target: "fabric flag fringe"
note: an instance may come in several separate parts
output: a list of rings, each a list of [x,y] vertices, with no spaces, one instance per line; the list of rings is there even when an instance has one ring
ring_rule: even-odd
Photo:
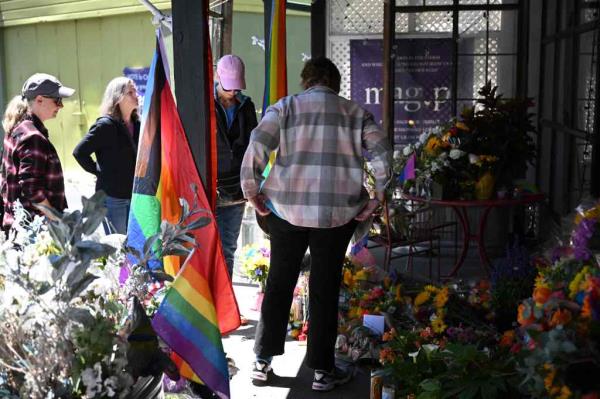
[[[197,247],[186,264],[180,265],[180,257],[168,256],[163,259],[165,271],[176,276],[152,321],[155,331],[173,351],[173,359],[184,377],[204,383],[221,398],[229,398],[229,380],[227,363],[221,341],[221,334],[234,330],[240,326],[239,311],[224,259],[215,220],[213,216],[210,224],[193,232]],[[193,204],[195,194],[200,208],[211,210],[211,205],[206,195],[181,123],[165,71],[166,63],[161,48],[162,37],[157,30],[157,45],[150,72],[145,96],[140,140],[129,221],[128,244],[141,251],[146,239],[159,231],[161,220],[177,223],[182,211],[178,198],[184,198],[189,204]],[[160,260],[154,259],[150,267],[160,267]],[[192,191],[192,185],[198,189],[197,194]]]

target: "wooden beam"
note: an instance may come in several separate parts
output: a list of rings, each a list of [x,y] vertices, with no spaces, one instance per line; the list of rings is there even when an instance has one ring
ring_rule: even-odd
[[[208,82],[208,74],[207,63],[209,52],[209,36],[207,15],[208,5],[208,0],[172,0],[173,40],[175,91],[177,101],[177,106],[194,159],[208,197],[215,189],[207,177],[209,166],[210,124],[210,107],[207,96],[202,94],[212,90],[212,82]]]
[[[234,7],[233,2],[235,0],[230,0],[225,3],[222,6],[223,21],[222,26],[221,49],[221,53],[220,56],[231,53],[232,51],[233,12]]]
[[[395,120],[394,109],[395,65],[395,52],[394,48],[395,36],[395,0],[384,0],[384,24],[383,67],[383,128],[393,147],[394,143],[394,122]]]
[[[327,24],[326,17],[326,0],[314,0],[311,5],[311,57],[326,56],[326,28]]]

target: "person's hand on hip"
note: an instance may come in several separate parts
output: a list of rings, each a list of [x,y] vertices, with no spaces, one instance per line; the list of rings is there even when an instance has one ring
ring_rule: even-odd
[[[267,208],[266,203],[266,198],[263,194],[259,194],[254,197],[248,199],[248,200],[255,209],[258,214],[262,216],[265,216],[271,213],[271,210]]]
[[[356,215],[354,219],[360,222],[367,220],[375,211],[379,206],[381,202],[377,199],[370,199],[366,204],[365,206],[358,215]]]

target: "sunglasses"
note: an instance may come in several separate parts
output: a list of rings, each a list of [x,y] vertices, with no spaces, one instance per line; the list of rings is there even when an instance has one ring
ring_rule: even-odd
[[[62,98],[59,97],[43,96],[45,98],[52,99],[56,106],[61,106],[63,105],[63,101]]]

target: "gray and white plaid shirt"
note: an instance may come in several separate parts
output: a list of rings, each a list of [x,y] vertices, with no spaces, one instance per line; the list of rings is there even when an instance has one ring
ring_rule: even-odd
[[[350,221],[362,210],[370,196],[364,186],[364,149],[369,155],[369,161],[374,172],[377,193],[382,192],[390,181],[392,150],[388,139],[375,123],[371,114],[355,103],[337,95],[333,90],[322,86],[315,86],[295,95],[285,97],[267,109],[260,123],[252,132],[249,145],[243,160],[241,170],[241,185],[245,198],[252,198],[260,192],[270,200],[270,206],[278,216],[294,225],[306,227],[325,228],[340,226]],[[277,151],[275,160],[266,180],[262,177],[272,151]]]

